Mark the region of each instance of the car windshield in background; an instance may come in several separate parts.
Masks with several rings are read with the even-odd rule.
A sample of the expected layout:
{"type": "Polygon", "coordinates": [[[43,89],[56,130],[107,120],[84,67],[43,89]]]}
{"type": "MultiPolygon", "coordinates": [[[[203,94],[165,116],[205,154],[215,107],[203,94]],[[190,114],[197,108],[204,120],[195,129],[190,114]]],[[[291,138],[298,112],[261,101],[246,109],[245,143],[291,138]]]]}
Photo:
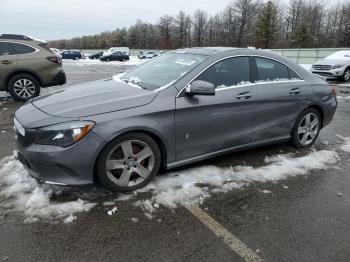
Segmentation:
{"type": "Polygon", "coordinates": [[[145,89],[152,90],[165,86],[169,84],[178,79],[186,73],[190,71],[200,63],[206,59],[206,56],[200,55],[180,53],[173,52],[165,54],[153,59],[147,63],[144,64],[124,75],[121,80],[135,84],[136,84],[145,89]]]}

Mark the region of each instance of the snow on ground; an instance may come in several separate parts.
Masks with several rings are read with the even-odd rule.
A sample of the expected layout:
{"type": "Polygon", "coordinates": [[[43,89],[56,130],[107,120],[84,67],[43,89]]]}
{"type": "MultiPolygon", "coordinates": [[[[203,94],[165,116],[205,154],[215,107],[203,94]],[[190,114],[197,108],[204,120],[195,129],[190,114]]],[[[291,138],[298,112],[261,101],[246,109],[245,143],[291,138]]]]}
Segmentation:
{"type": "Polygon", "coordinates": [[[58,219],[68,223],[76,219],[75,213],[86,212],[92,209],[95,205],[95,203],[90,203],[80,199],[73,201],[59,203],[49,200],[52,196],[60,194],[62,188],[46,185],[39,185],[28,173],[18,161],[12,156],[10,157],[6,157],[0,161],[0,208],[3,208],[8,211],[13,211],[22,212],[25,217],[25,222],[34,222],[40,220],[51,221],[49,220],[58,219]]]}
{"type": "Polygon", "coordinates": [[[350,137],[346,137],[339,135],[336,135],[345,142],[344,143],[340,148],[342,150],[346,152],[350,153],[350,137]]]}
{"type": "Polygon", "coordinates": [[[350,100],[350,96],[343,96],[345,97],[341,96],[337,96],[337,99],[342,100],[350,100]]]}
{"type": "MultiPolygon", "coordinates": [[[[265,158],[264,165],[259,167],[241,166],[222,168],[214,166],[205,166],[169,173],[156,177],[154,181],[144,188],[139,190],[133,195],[123,195],[119,198],[99,204],[105,207],[112,207],[108,214],[112,215],[118,211],[114,202],[119,201],[131,200],[135,195],[142,194],[140,199],[133,204],[143,209],[145,217],[152,219],[157,211],[162,206],[168,208],[175,208],[179,206],[200,204],[212,194],[230,191],[235,189],[239,189],[251,183],[258,182],[276,181],[299,175],[306,175],[312,170],[326,169],[334,166],[339,160],[339,155],[334,151],[323,150],[319,151],[312,151],[304,156],[298,157],[294,154],[282,154],[265,158]]],[[[38,184],[35,179],[31,178],[22,165],[11,156],[0,161],[0,206],[9,212],[13,211],[23,213],[25,217],[25,222],[34,222],[39,220],[50,221],[57,219],[67,224],[77,219],[76,213],[86,212],[92,209],[96,204],[79,199],[67,202],[51,201],[52,197],[61,193],[62,187],[38,184]]],[[[350,137],[344,146],[349,146],[350,137]]],[[[269,193],[264,189],[261,193],[269,193]]]]}
{"type": "Polygon", "coordinates": [[[175,208],[181,205],[188,205],[201,204],[205,198],[209,197],[212,193],[225,192],[235,189],[241,188],[253,182],[261,182],[276,181],[290,177],[300,175],[306,175],[312,170],[326,169],[335,165],[339,160],[339,155],[334,151],[323,150],[319,151],[313,151],[302,157],[297,157],[293,154],[283,154],[270,157],[266,157],[264,166],[259,167],[245,166],[240,166],[223,168],[212,166],[206,166],[170,173],[156,177],[154,181],[146,187],[137,192],[151,192],[152,195],[150,199],[140,200],[135,203],[136,206],[141,206],[144,211],[146,216],[150,218],[149,214],[155,213],[160,205],[170,208],[175,208]]]}
{"type": "Polygon", "coordinates": [[[99,60],[100,59],[89,59],[89,58],[77,60],[72,60],[64,59],[63,62],[64,65],[70,65],[85,66],[104,65],[108,66],[112,65],[115,66],[128,65],[126,66],[138,65],[147,61],[149,60],[145,59],[140,59],[136,56],[130,56],[130,60],[125,62],[115,61],[104,62],[99,60]]]}

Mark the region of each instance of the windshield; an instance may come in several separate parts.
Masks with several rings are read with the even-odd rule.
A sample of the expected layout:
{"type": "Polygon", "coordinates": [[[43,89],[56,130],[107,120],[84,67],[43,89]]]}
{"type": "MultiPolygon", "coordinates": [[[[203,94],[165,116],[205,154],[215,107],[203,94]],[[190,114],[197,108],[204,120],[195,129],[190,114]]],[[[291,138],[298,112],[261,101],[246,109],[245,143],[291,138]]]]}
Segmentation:
{"type": "Polygon", "coordinates": [[[145,89],[152,90],[165,86],[171,83],[176,80],[189,71],[195,67],[204,60],[205,60],[206,56],[194,54],[190,54],[178,53],[172,52],[174,53],[167,53],[153,59],[147,63],[144,64],[125,74],[121,79],[126,82],[130,82],[139,86],[145,89]]]}
{"type": "Polygon", "coordinates": [[[334,59],[350,60],[350,51],[339,51],[337,52],[336,52],[326,57],[325,60],[334,59]]]}

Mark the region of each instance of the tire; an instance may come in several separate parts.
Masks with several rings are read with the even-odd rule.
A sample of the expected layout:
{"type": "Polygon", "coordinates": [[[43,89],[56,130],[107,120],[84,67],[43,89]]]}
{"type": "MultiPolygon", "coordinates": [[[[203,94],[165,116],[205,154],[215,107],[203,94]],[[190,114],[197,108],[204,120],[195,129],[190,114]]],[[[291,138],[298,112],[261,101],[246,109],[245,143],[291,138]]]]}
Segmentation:
{"type": "Polygon", "coordinates": [[[321,116],[318,110],[313,108],[309,108],[304,111],[298,118],[293,129],[291,138],[291,142],[294,147],[299,148],[306,148],[312,146],[315,142],[319,134],[321,128],[322,120],[321,116]]]}
{"type": "Polygon", "coordinates": [[[150,137],[142,133],[129,133],[121,136],[115,139],[104,148],[100,154],[96,164],[97,177],[103,186],[115,192],[129,192],[143,187],[149,183],[157,174],[159,170],[161,161],[161,156],[159,148],[155,141],[150,137]],[[125,153],[123,152],[132,152],[130,153],[125,153]]]}
{"type": "Polygon", "coordinates": [[[26,74],[19,74],[14,76],[9,80],[8,87],[8,91],[15,100],[22,101],[26,101],[39,95],[40,93],[40,85],[36,78],[30,75],[26,74]]]}
{"type": "Polygon", "coordinates": [[[350,68],[346,68],[342,77],[342,81],[348,82],[349,80],[350,82],[350,68]]]}

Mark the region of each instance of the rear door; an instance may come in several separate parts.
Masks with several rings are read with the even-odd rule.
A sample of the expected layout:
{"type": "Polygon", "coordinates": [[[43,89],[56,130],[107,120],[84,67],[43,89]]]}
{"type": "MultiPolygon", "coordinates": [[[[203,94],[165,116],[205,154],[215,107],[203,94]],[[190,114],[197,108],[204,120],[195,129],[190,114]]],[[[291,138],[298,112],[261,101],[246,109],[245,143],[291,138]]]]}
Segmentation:
{"type": "Polygon", "coordinates": [[[11,52],[6,42],[0,42],[0,89],[3,90],[6,88],[5,83],[6,76],[10,71],[16,67],[17,63],[17,55],[11,52]]]}
{"type": "Polygon", "coordinates": [[[252,136],[253,142],[261,141],[269,139],[285,138],[290,135],[296,119],[303,107],[303,103],[312,95],[312,91],[302,78],[293,70],[286,65],[278,61],[263,57],[255,57],[256,64],[257,92],[256,111],[252,136]]]}
{"type": "Polygon", "coordinates": [[[176,157],[178,161],[230,148],[249,143],[251,134],[252,122],[255,109],[255,99],[256,95],[255,84],[248,83],[250,78],[249,71],[249,57],[233,57],[221,61],[211,66],[193,80],[201,80],[213,83],[216,87],[216,92],[215,96],[190,96],[183,94],[176,98],[175,124],[176,140],[176,157]]]}

